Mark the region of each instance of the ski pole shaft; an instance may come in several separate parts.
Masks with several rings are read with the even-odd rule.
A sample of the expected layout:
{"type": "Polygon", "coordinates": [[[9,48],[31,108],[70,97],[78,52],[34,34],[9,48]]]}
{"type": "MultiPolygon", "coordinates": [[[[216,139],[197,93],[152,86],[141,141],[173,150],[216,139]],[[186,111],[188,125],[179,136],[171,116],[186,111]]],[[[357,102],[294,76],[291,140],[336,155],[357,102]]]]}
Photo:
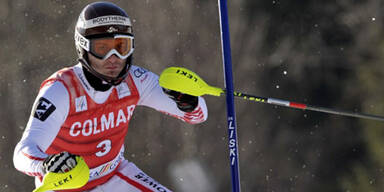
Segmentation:
{"type": "Polygon", "coordinates": [[[294,102],[279,99],[269,98],[252,95],[247,94],[239,92],[234,92],[234,96],[242,98],[246,100],[252,101],[269,104],[277,105],[286,107],[299,109],[313,111],[321,112],[325,113],[341,115],[345,116],[361,118],[373,120],[384,121],[384,117],[380,116],[361,113],[356,112],[352,112],[341,110],[333,109],[322,107],[313,106],[305,104],[294,102]]]}
{"type": "Polygon", "coordinates": [[[233,85],[232,64],[231,53],[230,38],[228,17],[227,6],[227,0],[218,0],[218,4],[220,20],[221,42],[222,46],[222,53],[224,73],[225,86],[227,90],[226,96],[227,114],[229,149],[230,166],[231,170],[231,176],[232,192],[241,192],[240,182],[239,159],[237,136],[237,130],[235,110],[234,102],[233,85]]]}

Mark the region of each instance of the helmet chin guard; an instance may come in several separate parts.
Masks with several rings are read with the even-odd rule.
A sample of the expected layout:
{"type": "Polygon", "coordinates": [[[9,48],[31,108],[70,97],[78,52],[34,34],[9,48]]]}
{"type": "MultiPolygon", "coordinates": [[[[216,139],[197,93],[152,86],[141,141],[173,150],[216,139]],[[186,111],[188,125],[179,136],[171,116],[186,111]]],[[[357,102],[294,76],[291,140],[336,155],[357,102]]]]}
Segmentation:
{"type": "Polygon", "coordinates": [[[133,37],[134,39],[131,21],[127,14],[123,9],[112,3],[108,2],[96,2],[88,5],[83,9],[79,16],[75,29],[75,44],[78,55],[78,59],[82,66],[88,70],[93,75],[110,85],[118,85],[125,79],[128,74],[129,69],[132,64],[132,54],[134,45],[132,44],[132,51],[126,59],[126,65],[116,78],[109,77],[100,73],[93,69],[93,68],[90,64],[87,53],[92,54],[90,49],[91,41],[94,38],[111,37],[118,35],[129,36],[132,40],[133,44],[133,37]]]}

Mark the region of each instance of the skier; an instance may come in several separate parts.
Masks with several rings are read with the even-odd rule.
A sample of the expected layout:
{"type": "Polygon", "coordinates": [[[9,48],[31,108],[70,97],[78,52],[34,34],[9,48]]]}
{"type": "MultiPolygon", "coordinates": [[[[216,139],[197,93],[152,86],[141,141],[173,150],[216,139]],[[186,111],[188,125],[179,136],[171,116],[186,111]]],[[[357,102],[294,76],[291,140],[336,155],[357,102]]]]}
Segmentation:
{"type": "Polygon", "coordinates": [[[98,2],[87,5],[81,12],[75,28],[75,45],[78,53],[79,63],[71,67],[59,70],[42,83],[26,128],[21,139],[15,148],[13,161],[16,169],[35,178],[36,187],[41,186],[44,175],[48,172],[66,172],[76,167],[76,156],[82,156],[90,169],[90,178],[87,184],[79,189],[64,191],[88,191],[93,192],[112,191],[116,192],[151,191],[171,191],[147,175],[124,157],[124,139],[127,133],[129,122],[136,106],[147,106],[180,119],[188,123],[195,124],[203,122],[207,119],[207,108],[203,98],[161,88],[158,83],[158,76],[147,70],[132,64],[132,60],[134,48],[134,39],[131,20],[123,9],[109,2],[98,2]]]}

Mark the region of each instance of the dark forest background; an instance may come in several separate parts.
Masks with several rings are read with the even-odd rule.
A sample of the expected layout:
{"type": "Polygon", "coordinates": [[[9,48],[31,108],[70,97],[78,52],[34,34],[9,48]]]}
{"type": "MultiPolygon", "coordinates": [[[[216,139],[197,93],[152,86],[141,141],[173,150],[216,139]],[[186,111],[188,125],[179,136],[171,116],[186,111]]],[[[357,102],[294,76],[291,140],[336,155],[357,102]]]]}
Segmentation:
{"type": "MultiPolygon", "coordinates": [[[[278,98],[332,108],[375,114],[384,115],[383,63],[384,59],[383,1],[377,0],[237,0],[228,2],[235,90],[267,97],[278,98]]],[[[235,99],[237,120],[242,191],[283,192],[339,192],[378,192],[384,190],[384,123],[380,122],[254,103],[235,99]]],[[[0,0],[0,171],[0,191],[9,192],[30,191],[34,188],[33,179],[15,170],[12,161],[14,147],[21,137],[41,81],[60,68],[77,64],[73,36],[75,23],[82,8],[91,1],[41,0],[36,1],[20,0],[0,0]]],[[[126,157],[159,182],[176,191],[190,192],[195,191],[203,192],[230,191],[230,177],[225,98],[205,96],[210,113],[206,123],[193,126],[144,107],[136,109],[126,140],[126,157]]],[[[113,2],[124,8],[133,20],[136,46],[134,63],[158,74],[168,66],[182,66],[197,72],[208,84],[224,87],[217,1],[197,0],[122,0],[113,2]]]]}

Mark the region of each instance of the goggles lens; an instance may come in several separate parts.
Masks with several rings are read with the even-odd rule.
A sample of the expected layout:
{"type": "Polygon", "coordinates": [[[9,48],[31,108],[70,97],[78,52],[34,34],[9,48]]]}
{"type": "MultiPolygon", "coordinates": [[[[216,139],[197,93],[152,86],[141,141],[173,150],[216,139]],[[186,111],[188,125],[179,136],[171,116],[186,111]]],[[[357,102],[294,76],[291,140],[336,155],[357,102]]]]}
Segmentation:
{"type": "Polygon", "coordinates": [[[105,59],[109,57],[114,54],[115,54],[122,59],[126,59],[127,57],[131,55],[134,49],[133,44],[133,38],[132,36],[122,35],[117,35],[113,37],[99,38],[91,39],[90,48],[90,52],[95,56],[100,59],[105,59]]]}

